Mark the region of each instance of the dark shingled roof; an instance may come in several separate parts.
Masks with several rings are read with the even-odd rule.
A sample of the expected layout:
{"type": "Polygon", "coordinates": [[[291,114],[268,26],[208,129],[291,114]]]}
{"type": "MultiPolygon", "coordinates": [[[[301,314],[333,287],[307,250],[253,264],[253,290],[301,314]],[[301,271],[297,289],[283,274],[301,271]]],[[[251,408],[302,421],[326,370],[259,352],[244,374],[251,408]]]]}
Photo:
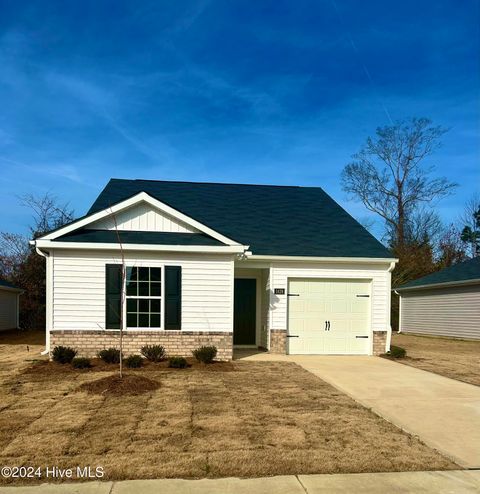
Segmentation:
{"type": "MultiPolygon", "coordinates": [[[[158,232],[140,231],[130,231],[125,230],[119,231],[120,241],[126,244],[146,244],[196,246],[222,246],[224,244],[209,236],[202,234],[158,232]]],[[[73,242],[117,243],[118,243],[117,231],[113,230],[80,229],[59,237],[56,241],[73,242]]]]}
{"type": "Polygon", "coordinates": [[[111,179],[89,210],[88,214],[98,212],[139,193],[144,192],[226,236],[245,245],[250,245],[250,250],[257,255],[385,258],[393,258],[391,252],[386,248],[319,187],[308,187],[255,185],[111,179]]]}
{"type": "Polygon", "coordinates": [[[400,286],[395,290],[399,290],[424,286],[458,282],[466,282],[474,280],[480,280],[480,256],[472,259],[459,263],[439,271],[400,286]]]}

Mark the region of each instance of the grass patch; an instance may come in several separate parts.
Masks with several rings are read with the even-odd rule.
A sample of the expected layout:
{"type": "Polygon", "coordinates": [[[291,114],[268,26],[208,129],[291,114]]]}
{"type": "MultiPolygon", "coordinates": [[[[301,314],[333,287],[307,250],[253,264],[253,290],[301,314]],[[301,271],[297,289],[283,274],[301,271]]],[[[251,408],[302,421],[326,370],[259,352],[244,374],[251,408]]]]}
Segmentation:
{"type": "Polygon", "coordinates": [[[471,384],[480,386],[480,341],[472,341],[440,337],[418,336],[401,333],[392,335],[392,343],[406,349],[408,357],[401,359],[401,363],[471,384]]]}
{"type": "MultiPolygon", "coordinates": [[[[367,472],[455,469],[459,467],[424,444],[355,402],[347,396],[293,363],[234,361],[205,365],[190,361],[191,367],[181,370],[168,368],[168,362],[145,362],[144,368],[128,370],[128,378],[144,378],[160,386],[140,394],[127,394],[126,390],[106,392],[116,386],[117,374],[114,366],[92,359],[92,368],[82,371],[50,362],[32,364],[24,361],[22,346],[17,346],[19,354],[7,349],[11,363],[0,375],[0,465],[55,465],[62,469],[77,465],[104,466],[106,480],[154,478],[251,477],[291,474],[367,472]]],[[[39,479],[12,480],[0,479],[0,483],[40,483],[39,479]]]]}

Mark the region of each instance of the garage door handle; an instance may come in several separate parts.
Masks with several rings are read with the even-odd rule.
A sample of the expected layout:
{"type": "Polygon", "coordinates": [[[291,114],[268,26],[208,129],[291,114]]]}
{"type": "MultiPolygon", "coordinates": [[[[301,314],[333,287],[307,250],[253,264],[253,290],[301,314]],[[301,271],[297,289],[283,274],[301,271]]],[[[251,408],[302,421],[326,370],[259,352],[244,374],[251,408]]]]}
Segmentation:
{"type": "Polygon", "coordinates": [[[288,293],[287,296],[290,297],[296,297],[300,296],[300,294],[288,293]]]}
{"type": "Polygon", "coordinates": [[[287,335],[287,338],[297,338],[300,336],[298,335],[287,335]]]}
{"type": "Polygon", "coordinates": [[[361,336],[357,335],[356,338],[368,338],[368,336],[363,336],[359,335],[361,336]]]}

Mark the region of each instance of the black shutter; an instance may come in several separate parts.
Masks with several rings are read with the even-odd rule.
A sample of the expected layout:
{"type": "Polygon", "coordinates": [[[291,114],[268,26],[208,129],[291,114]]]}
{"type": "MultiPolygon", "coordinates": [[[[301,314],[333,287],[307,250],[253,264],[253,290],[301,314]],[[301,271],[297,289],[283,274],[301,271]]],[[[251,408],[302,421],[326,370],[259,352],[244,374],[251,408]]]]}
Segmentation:
{"type": "Polygon", "coordinates": [[[181,330],[181,266],[165,266],[165,330],[181,330]]]}
{"type": "Polygon", "coordinates": [[[120,329],[121,295],[122,273],[122,265],[118,264],[107,264],[106,267],[105,288],[106,298],[106,329],[120,329]]]}

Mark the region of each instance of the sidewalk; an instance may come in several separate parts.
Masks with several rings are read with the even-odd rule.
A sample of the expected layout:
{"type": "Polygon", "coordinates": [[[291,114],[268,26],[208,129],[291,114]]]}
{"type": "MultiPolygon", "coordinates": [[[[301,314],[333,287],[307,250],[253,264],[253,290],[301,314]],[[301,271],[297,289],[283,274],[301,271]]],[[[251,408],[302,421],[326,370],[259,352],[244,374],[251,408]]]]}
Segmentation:
{"type": "Polygon", "coordinates": [[[426,493],[445,494],[450,493],[461,494],[480,493],[480,471],[445,471],[443,472],[414,472],[317,475],[283,476],[252,479],[227,478],[219,479],[186,480],[174,479],[139,480],[112,482],[96,482],[53,484],[45,484],[33,486],[7,487],[0,487],[0,494],[141,494],[316,494],[340,494],[344,493],[367,494],[426,493]]]}

